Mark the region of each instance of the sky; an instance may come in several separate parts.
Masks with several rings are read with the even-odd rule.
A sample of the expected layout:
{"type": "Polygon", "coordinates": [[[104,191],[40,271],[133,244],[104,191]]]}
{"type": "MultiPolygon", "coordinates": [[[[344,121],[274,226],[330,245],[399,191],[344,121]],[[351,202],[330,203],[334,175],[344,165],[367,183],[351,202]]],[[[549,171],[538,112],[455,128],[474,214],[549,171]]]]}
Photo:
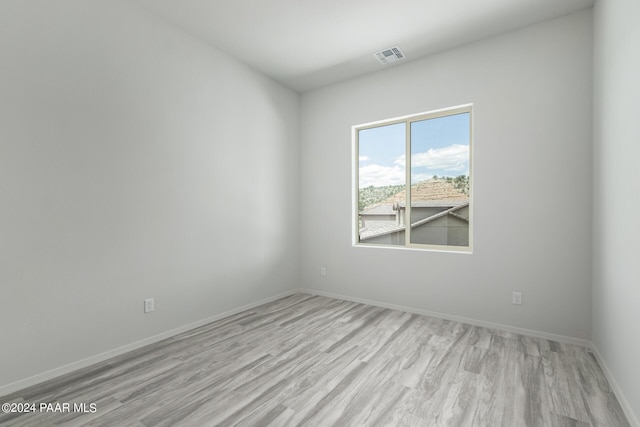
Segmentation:
{"type": "MultiPolygon", "coordinates": [[[[431,119],[411,122],[411,147],[412,183],[423,181],[435,175],[456,177],[469,174],[469,112],[431,119]]],[[[395,185],[404,184],[406,159],[405,148],[405,123],[398,123],[359,131],[359,187],[395,185]]]]}

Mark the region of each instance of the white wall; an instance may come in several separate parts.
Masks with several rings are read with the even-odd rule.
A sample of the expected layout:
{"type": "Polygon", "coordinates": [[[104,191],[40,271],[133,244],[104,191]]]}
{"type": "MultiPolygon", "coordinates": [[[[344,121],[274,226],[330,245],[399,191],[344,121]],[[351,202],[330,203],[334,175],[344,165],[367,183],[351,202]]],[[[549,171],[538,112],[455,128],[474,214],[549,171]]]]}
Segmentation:
{"type": "Polygon", "coordinates": [[[55,369],[249,303],[285,292],[297,286],[298,184],[298,95],[126,2],[110,0],[3,0],[0,4],[0,336],[0,387],[55,369]],[[142,309],[144,297],[155,297],[156,312],[145,316],[142,309]]]}
{"type": "Polygon", "coordinates": [[[590,339],[591,237],[591,155],[592,43],[591,10],[587,10],[435,55],[430,57],[304,94],[301,115],[301,284],[314,290],[403,306],[585,340],[590,339]],[[351,125],[474,102],[475,125],[474,192],[474,251],[473,255],[358,247],[352,247],[352,180],[351,125]],[[511,291],[523,292],[523,306],[511,305],[511,291]],[[320,265],[327,265],[327,277],[319,276],[320,265]]]}
{"type": "Polygon", "coordinates": [[[640,338],[638,327],[640,323],[640,265],[638,255],[638,243],[640,239],[640,225],[637,217],[640,207],[640,169],[637,162],[640,157],[640,130],[638,126],[640,114],[640,55],[638,51],[640,32],[638,21],[640,14],[640,3],[636,0],[609,0],[596,2],[594,9],[594,108],[594,195],[593,342],[618,386],[618,397],[629,412],[633,409],[636,425],[640,425],[640,338]]]}
{"type": "MultiPolygon", "coordinates": [[[[582,339],[590,339],[591,279],[591,11],[585,11],[305,94],[302,98],[302,144],[298,153],[298,96],[223,54],[127,3],[117,1],[45,0],[4,0],[0,5],[0,264],[0,333],[0,387],[55,369],[302,285],[312,289],[582,339]],[[475,104],[475,249],[473,255],[351,247],[351,125],[460,104],[475,104]],[[157,312],[142,315],[142,299],[155,296],[157,312]],[[510,304],[511,290],[523,291],[524,304],[518,308],[510,304]],[[301,224],[298,230],[298,191],[301,186],[301,224]],[[319,266],[328,266],[328,277],[319,276],[319,266]]],[[[640,346],[633,326],[640,322],[633,302],[640,300],[635,244],[640,235],[635,216],[639,203],[638,136],[640,63],[633,43],[640,35],[633,19],[640,11],[634,0],[608,0],[595,6],[595,103],[593,295],[593,340],[618,386],[627,409],[640,407],[640,346]]]]}

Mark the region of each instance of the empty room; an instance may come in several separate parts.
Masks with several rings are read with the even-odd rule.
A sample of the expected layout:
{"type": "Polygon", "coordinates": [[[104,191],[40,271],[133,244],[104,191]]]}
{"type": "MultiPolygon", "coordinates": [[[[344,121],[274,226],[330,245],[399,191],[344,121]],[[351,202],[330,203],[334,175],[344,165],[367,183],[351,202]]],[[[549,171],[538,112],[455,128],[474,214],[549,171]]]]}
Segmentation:
{"type": "Polygon", "coordinates": [[[253,0],[0,0],[0,426],[518,426],[640,427],[640,265],[638,258],[640,191],[640,53],[640,3],[636,0],[341,1],[253,0]]]}

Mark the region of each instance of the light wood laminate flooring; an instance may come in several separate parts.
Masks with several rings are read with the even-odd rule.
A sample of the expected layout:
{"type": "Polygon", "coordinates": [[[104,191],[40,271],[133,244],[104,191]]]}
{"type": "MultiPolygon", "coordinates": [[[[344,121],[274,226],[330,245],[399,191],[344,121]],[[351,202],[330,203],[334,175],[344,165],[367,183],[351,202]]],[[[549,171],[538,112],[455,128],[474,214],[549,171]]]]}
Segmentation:
{"type": "Polygon", "coordinates": [[[0,403],[9,402],[85,403],[88,412],[0,414],[1,426],[361,426],[503,426],[616,427],[629,425],[593,354],[586,348],[430,317],[307,294],[297,294],[218,321],[99,364],[0,399],[0,403]],[[89,404],[94,403],[96,411],[91,413],[89,404]]]}

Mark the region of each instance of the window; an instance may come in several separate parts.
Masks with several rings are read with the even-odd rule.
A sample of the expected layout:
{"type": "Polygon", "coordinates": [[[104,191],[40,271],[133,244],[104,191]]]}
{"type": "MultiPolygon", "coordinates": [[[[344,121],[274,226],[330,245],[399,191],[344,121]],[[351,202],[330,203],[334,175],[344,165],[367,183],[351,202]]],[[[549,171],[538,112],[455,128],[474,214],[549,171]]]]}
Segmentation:
{"type": "Polygon", "coordinates": [[[356,197],[355,244],[394,246],[471,252],[472,244],[472,180],[471,176],[472,106],[467,105],[354,127],[355,169],[356,197]]]}

